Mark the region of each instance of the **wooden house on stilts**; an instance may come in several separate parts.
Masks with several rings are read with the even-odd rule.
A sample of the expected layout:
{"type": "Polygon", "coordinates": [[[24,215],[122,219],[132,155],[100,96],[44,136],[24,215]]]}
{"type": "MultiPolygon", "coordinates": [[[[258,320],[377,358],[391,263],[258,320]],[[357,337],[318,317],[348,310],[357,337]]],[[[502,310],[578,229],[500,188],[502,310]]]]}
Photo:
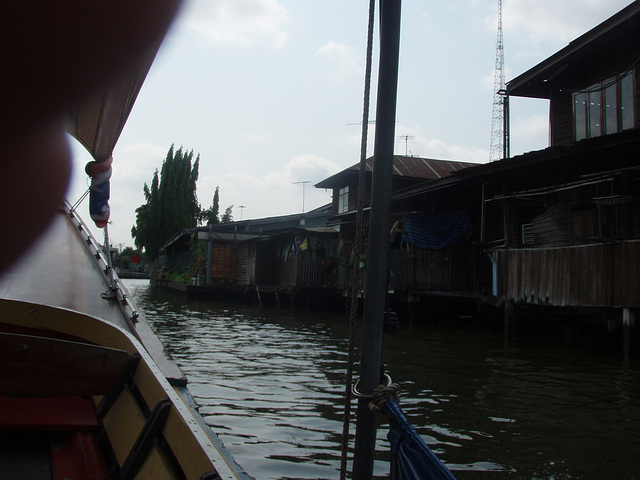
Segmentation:
{"type": "Polygon", "coordinates": [[[633,312],[640,307],[640,149],[639,110],[640,54],[640,2],[636,1],[612,17],[572,42],[566,47],[507,84],[507,99],[512,96],[548,99],[550,109],[550,148],[490,164],[461,173],[463,177],[478,176],[483,186],[483,204],[481,241],[492,260],[492,291],[508,303],[594,309],[604,308],[618,316],[626,340],[633,320],[633,312]]]}
{"type": "MultiPolygon", "coordinates": [[[[399,184],[400,177],[396,171],[390,229],[399,224],[400,245],[390,245],[390,293],[395,300],[418,301],[428,298],[468,298],[479,304],[501,305],[508,323],[515,309],[550,318],[579,313],[582,319],[570,334],[579,335],[603,325],[622,334],[627,347],[635,312],[640,310],[640,41],[640,1],[636,1],[531,69],[510,81],[505,91],[506,119],[511,96],[546,99],[549,103],[550,147],[478,166],[450,161],[446,173],[399,184]],[[585,322],[590,317],[600,321],[585,322]]],[[[341,238],[349,239],[354,191],[345,171],[316,185],[334,188],[334,220],[340,224],[341,238]]],[[[429,161],[445,167],[446,161],[429,161]]]]}
{"type": "MultiPolygon", "coordinates": [[[[580,320],[564,325],[567,335],[589,337],[598,342],[603,324],[617,338],[622,334],[627,356],[636,312],[640,312],[640,93],[640,4],[638,0],[507,84],[505,95],[505,117],[509,118],[509,98],[516,97],[543,99],[549,102],[550,147],[485,164],[404,156],[394,156],[389,257],[389,301],[412,306],[411,311],[433,311],[433,305],[480,308],[502,315],[508,328],[516,317],[521,326],[534,326],[543,318],[558,326],[557,318],[579,315],[580,320]]],[[[348,295],[350,268],[354,261],[366,268],[366,249],[360,259],[350,256],[355,227],[358,168],[357,164],[314,185],[333,191],[333,203],[306,214],[247,221],[196,230],[208,247],[206,287],[227,284],[236,289],[295,293],[310,288],[339,298],[348,295]],[[227,251],[230,262],[214,256],[227,251]],[[310,251],[300,247],[306,237],[310,251]]],[[[182,232],[164,246],[165,265],[178,264],[188,258],[188,238],[196,232],[182,232]]],[[[367,160],[364,231],[366,236],[372,163],[367,160]]],[[[513,135],[507,127],[507,140],[513,135]]]]}

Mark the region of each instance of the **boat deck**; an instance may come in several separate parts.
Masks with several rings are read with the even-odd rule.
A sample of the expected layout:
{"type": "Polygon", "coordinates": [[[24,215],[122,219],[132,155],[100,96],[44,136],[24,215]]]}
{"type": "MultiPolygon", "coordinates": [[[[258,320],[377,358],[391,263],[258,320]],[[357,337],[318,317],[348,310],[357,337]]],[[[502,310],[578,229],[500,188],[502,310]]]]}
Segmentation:
{"type": "Polygon", "coordinates": [[[46,231],[34,245],[0,277],[0,298],[63,308],[83,313],[106,321],[134,334],[143,344],[165,376],[174,385],[186,385],[186,378],[167,352],[141,314],[135,326],[127,321],[117,300],[105,299],[99,292],[109,293],[110,287],[96,271],[98,267],[82,237],[84,234],[71,219],[68,212],[61,208],[46,231]]]}
{"type": "Polygon", "coordinates": [[[64,308],[85,313],[108,321],[123,328],[129,329],[118,306],[113,302],[106,301],[95,293],[108,290],[107,286],[95,272],[95,265],[87,249],[81,243],[74,225],[64,218],[65,214],[61,211],[54,219],[46,232],[28,252],[0,277],[0,298],[18,300],[64,308]]]}

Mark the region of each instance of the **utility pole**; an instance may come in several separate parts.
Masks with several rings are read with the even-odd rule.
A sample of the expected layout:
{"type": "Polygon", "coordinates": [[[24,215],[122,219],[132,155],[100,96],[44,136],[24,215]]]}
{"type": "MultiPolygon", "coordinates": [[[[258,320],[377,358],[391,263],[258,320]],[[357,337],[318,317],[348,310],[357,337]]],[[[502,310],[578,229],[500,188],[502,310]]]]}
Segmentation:
{"type": "Polygon", "coordinates": [[[508,138],[507,133],[508,125],[505,124],[506,117],[505,113],[506,97],[506,90],[504,66],[504,51],[502,21],[502,0],[498,0],[498,27],[496,45],[496,60],[494,74],[493,101],[491,133],[490,156],[490,161],[495,161],[508,157],[508,138]]]}
{"type": "Polygon", "coordinates": [[[374,390],[381,382],[383,326],[385,302],[387,291],[387,272],[389,241],[389,220],[395,139],[395,130],[400,34],[401,0],[380,0],[380,58],[379,62],[374,161],[372,177],[370,218],[362,334],[361,367],[359,383],[361,395],[358,399],[356,435],[352,479],[357,480],[368,480],[372,478],[377,424],[376,414],[371,411],[368,406],[374,390]]]}
{"type": "Polygon", "coordinates": [[[305,209],[305,185],[308,183],[310,183],[310,181],[299,181],[297,182],[291,182],[294,184],[302,184],[302,212],[304,215],[305,209]]]}

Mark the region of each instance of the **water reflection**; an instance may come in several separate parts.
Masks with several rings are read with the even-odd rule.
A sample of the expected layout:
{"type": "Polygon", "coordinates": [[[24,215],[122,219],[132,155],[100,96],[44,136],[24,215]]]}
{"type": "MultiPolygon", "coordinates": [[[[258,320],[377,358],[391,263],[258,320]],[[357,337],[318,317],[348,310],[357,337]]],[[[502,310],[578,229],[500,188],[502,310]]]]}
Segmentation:
{"type": "MultiPolygon", "coordinates": [[[[640,381],[635,363],[625,370],[615,354],[603,354],[534,343],[503,348],[501,332],[482,332],[428,327],[417,324],[406,326],[385,341],[385,359],[389,373],[402,388],[401,406],[422,437],[460,479],[561,479],[640,478],[640,462],[637,455],[640,444],[640,381]]],[[[191,391],[202,407],[201,412],[241,465],[256,479],[298,478],[303,479],[338,478],[347,330],[344,316],[253,308],[197,301],[182,302],[178,297],[150,288],[146,282],[128,281],[127,285],[135,299],[189,379],[191,391]]],[[[380,428],[375,475],[381,478],[388,474],[386,430],[380,428]]]]}

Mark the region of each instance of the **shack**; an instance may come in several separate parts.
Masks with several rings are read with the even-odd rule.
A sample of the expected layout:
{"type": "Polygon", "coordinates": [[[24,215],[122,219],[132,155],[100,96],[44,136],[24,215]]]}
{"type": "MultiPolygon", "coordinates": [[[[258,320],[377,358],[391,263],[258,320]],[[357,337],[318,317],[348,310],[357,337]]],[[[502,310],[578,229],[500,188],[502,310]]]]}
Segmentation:
{"type": "Polygon", "coordinates": [[[154,284],[191,294],[203,294],[213,297],[221,295],[235,295],[256,297],[259,302],[273,297],[278,304],[293,301],[293,297],[318,296],[322,293],[336,296],[335,284],[332,280],[337,262],[338,230],[333,227],[325,227],[330,210],[327,205],[303,214],[295,214],[185,229],[177,233],[162,246],[159,259],[159,271],[153,279],[154,284]],[[176,279],[175,271],[180,272],[176,279]]]}
{"type": "Polygon", "coordinates": [[[640,32],[640,2],[637,1],[575,40],[566,47],[507,84],[507,98],[515,96],[549,100],[550,148],[478,168],[483,172],[485,216],[482,240],[488,244],[493,266],[494,292],[507,302],[568,307],[607,308],[620,318],[627,339],[635,308],[640,307],[640,197],[637,190],[640,177],[639,84],[640,32]]]}
{"type": "MultiPolygon", "coordinates": [[[[640,4],[638,0],[507,84],[505,102],[509,119],[509,98],[519,96],[549,101],[550,147],[481,165],[464,162],[449,162],[398,157],[394,158],[394,184],[390,231],[399,233],[390,250],[390,292],[396,300],[418,301],[427,297],[471,298],[479,304],[502,306],[508,323],[515,309],[539,313],[538,308],[561,315],[567,313],[607,320],[608,330],[622,330],[628,346],[629,331],[640,303],[640,154],[639,108],[640,4]],[[441,175],[427,176],[408,173],[415,164],[443,168],[441,175]]],[[[334,189],[332,221],[340,227],[340,239],[349,242],[353,235],[357,170],[355,166],[315,185],[334,189]]],[[[370,193],[368,179],[365,197],[370,193]]]]}
{"type": "MultiPolygon", "coordinates": [[[[411,215],[423,211],[423,205],[415,207],[404,202],[394,201],[390,231],[397,222],[396,241],[392,243],[390,258],[391,265],[390,288],[394,293],[396,299],[407,298],[418,290],[433,286],[425,276],[428,269],[434,278],[438,278],[437,289],[446,290],[450,280],[443,280],[443,275],[450,273],[450,266],[442,264],[436,257],[452,258],[449,250],[435,254],[427,254],[417,257],[415,252],[410,249],[407,242],[402,242],[402,229],[399,225],[408,218],[416,220],[414,232],[418,229],[418,217],[411,215]],[[434,267],[434,262],[440,265],[434,267]]],[[[329,188],[333,190],[332,217],[330,223],[340,229],[340,251],[343,259],[337,282],[344,295],[348,294],[350,283],[349,261],[355,234],[355,220],[357,204],[357,190],[359,165],[356,164],[316,184],[315,188],[329,188]]],[[[474,163],[395,155],[394,160],[392,190],[394,198],[401,192],[414,189],[420,194],[424,191],[425,185],[447,179],[455,172],[478,164],[474,163]]],[[[364,206],[365,216],[363,228],[365,243],[368,226],[367,218],[370,202],[373,158],[368,158],[366,162],[365,177],[364,206]]],[[[366,264],[366,258],[361,261],[366,264]]],[[[450,244],[457,243],[451,240],[450,244]]]]}
{"type": "Polygon", "coordinates": [[[396,273],[396,283],[409,291],[477,291],[482,301],[504,306],[505,320],[509,323],[515,309],[536,313],[579,314],[584,318],[599,318],[598,322],[582,322],[570,335],[598,335],[604,319],[609,331],[621,329],[628,349],[629,331],[640,302],[640,132],[638,128],[639,108],[640,2],[636,2],[572,42],[568,46],[508,83],[505,104],[514,96],[545,99],[549,102],[550,144],[548,148],[486,164],[466,167],[446,177],[410,187],[394,194],[394,214],[404,216],[404,230],[412,229],[406,221],[413,210],[424,217],[422,231],[436,233],[447,225],[457,234],[455,215],[469,215],[468,227],[455,246],[437,250],[427,244],[421,246],[403,234],[411,245],[391,260],[396,273]],[[405,257],[415,259],[410,263],[403,262],[405,257]]]}

